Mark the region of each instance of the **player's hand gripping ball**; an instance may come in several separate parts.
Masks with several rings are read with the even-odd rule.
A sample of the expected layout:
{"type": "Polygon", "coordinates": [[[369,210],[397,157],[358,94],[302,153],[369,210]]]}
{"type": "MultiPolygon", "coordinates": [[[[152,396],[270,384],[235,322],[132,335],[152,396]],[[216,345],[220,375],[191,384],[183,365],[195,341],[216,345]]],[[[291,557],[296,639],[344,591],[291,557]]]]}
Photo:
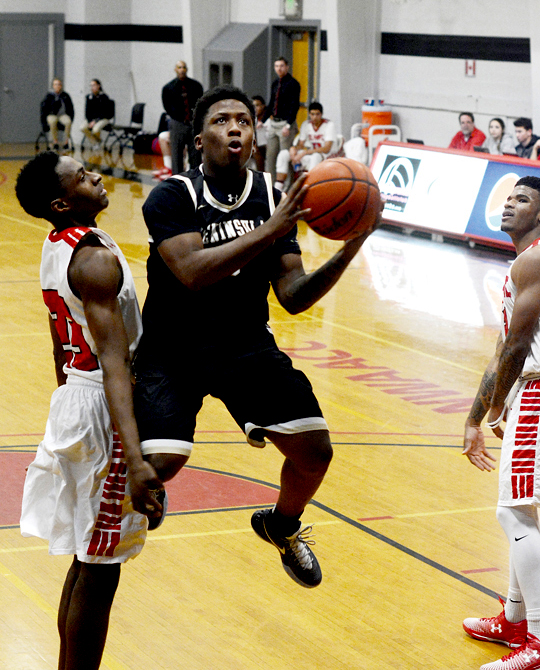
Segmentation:
{"type": "Polygon", "coordinates": [[[315,232],[324,237],[335,240],[347,240],[362,234],[375,224],[381,207],[381,200],[378,185],[369,168],[355,160],[344,158],[334,158],[323,161],[309,172],[305,183],[309,188],[302,202],[302,209],[311,208],[311,212],[303,218],[315,232]]]}

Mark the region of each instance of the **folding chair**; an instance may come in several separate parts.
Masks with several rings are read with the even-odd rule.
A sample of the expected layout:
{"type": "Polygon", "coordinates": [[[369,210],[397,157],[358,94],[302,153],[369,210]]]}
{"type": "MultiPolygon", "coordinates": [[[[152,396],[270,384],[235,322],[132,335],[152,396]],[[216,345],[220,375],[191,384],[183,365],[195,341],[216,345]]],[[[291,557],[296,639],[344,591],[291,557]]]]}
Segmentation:
{"type": "MultiPolygon", "coordinates": [[[[106,137],[102,140],[104,149],[106,147],[107,143],[112,133],[114,125],[115,117],[115,101],[109,98],[111,117],[110,116],[111,122],[102,128],[101,133],[107,133],[106,137]]],[[[82,152],[84,150],[85,142],[87,138],[86,135],[83,134],[80,147],[82,152]]]]}
{"type": "MultiPolygon", "coordinates": [[[[43,150],[47,150],[49,145],[48,133],[49,131],[49,127],[46,123],[43,124],[40,132],[35,141],[35,150],[37,154],[41,150],[40,144],[43,140],[44,146],[43,150]]],[[[71,152],[73,149],[73,142],[71,136],[68,139],[70,150],[71,152]]],[[[65,126],[59,122],[58,125],[58,130],[63,131],[65,126]]]]}
{"type": "Polygon", "coordinates": [[[107,140],[112,136],[115,138],[106,150],[110,152],[117,143],[119,146],[119,153],[122,154],[124,148],[129,146],[133,147],[133,142],[136,136],[142,132],[142,127],[143,123],[145,103],[135,103],[132,108],[131,115],[131,122],[129,126],[113,125],[107,140]]]}
{"type": "Polygon", "coordinates": [[[370,164],[375,150],[380,143],[386,140],[400,142],[401,140],[401,129],[396,125],[374,125],[369,127],[368,132],[368,142],[367,144],[369,156],[369,164],[370,164]]]}

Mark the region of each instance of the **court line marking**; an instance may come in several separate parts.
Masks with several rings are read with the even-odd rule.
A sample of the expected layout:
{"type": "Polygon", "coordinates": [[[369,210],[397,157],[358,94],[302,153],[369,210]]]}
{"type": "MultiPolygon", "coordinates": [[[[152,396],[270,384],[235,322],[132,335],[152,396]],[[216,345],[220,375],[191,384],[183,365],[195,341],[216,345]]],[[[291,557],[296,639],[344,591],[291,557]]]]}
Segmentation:
{"type": "MultiPolygon", "coordinates": [[[[163,535],[147,537],[147,541],[156,541],[178,539],[222,535],[228,535],[246,533],[253,533],[253,529],[249,527],[250,528],[225,530],[218,530],[205,532],[185,533],[167,535],[163,535]]],[[[326,521],[320,521],[314,522],[314,526],[333,525],[342,523],[342,520],[328,520],[326,521]]],[[[261,509],[265,505],[260,505],[255,509],[261,509]]]]}
{"type": "Polygon", "coordinates": [[[22,224],[31,227],[47,234],[52,231],[52,227],[48,226],[42,226],[32,222],[27,221],[23,219],[12,217],[6,214],[0,213],[0,217],[15,223],[22,224]]]}
{"type": "Polygon", "coordinates": [[[493,511],[497,509],[497,506],[488,506],[490,507],[468,508],[459,508],[448,510],[443,510],[428,512],[424,512],[405,514],[386,515],[374,517],[364,517],[357,519],[364,522],[384,520],[401,519],[422,517],[439,516],[485,511],[493,511]]]}
{"type": "MultiPolygon", "coordinates": [[[[56,622],[58,614],[57,610],[52,606],[23,580],[16,575],[4,565],[0,562],[0,575],[13,585],[16,589],[29,599],[36,607],[56,622]]],[[[105,651],[103,655],[103,664],[111,670],[130,670],[127,666],[113,658],[109,652],[105,651]]]]}
{"type": "MultiPolygon", "coordinates": [[[[499,598],[498,593],[476,582],[430,558],[371,528],[331,508],[324,504],[312,499],[310,503],[316,507],[324,511],[331,516],[342,521],[374,538],[447,575],[466,585],[471,587],[495,599],[499,598]]],[[[277,490],[279,490],[281,486],[262,480],[247,476],[199,466],[184,466],[189,469],[223,475],[254,483],[277,490]]],[[[214,512],[218,510],[208,510],[208,513],[214,512]]]]}
{"type": "MultiPolygon", "coordinates": [[[[375,530],[313,499],[308,503],[324,511],[328,514],[346,523],[378,540],[443,573],[466,585],[471,587],[497,600],[500,597],[498,593],[447,567],[375,530]]],[[[248,481],[279,490],[281,486],[243,475],[234,475],[240,479],[248,481]]],[[[196,466],[186,466],[196,470],[220,474],[229,474],[218,470],[196,466]]]]}
{"type": "MultiPolygon", "coordinates": [[[[351,333],[355,334],[383,345],[390,346],[412,353],[420,355],[428,358],[471,373],[478,374],[482,374],[477,370],[460,364],[453,361],[429,354],[423,351],[395,342],[381,338],[360,330],[356,329],[331,321],[314,316],[310,314],[303,313],[295,316],[320,323],[326,325],[330,325],[335,328],[351,333]]],[[[268,301],[275,307],[280,306],[277,302],[273,300],[268,301]]],[[[316,362],[315,359],[309,359],[310,362],[316,362]]],[[[282,346],[285,351],[287,347],[282,346]]]]}

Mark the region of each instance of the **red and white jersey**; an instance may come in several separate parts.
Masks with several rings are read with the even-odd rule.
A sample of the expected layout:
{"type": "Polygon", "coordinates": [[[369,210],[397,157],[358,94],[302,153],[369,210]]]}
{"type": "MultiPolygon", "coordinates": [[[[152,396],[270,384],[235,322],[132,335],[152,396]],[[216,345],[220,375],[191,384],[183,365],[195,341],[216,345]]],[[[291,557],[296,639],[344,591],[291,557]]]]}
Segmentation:
{"type": "Polygon", "coordinates": [[[303,140],[307,147],[315,149],[322,147],[327,141],[332,141],[332,147],[328,153],[330,154],[337,151],[337,137],[335,127],[333,122],[323,118],[321,125],[316,130],[309,120],[307,120],[302,123],[300,130],[299,140],[303,140]]]}
{"type": "MultiPolygon", "coordinates": [[[[502,315],[501,332],[504,340],[507,336],[512,316],[517,290],[511,276],[512,267],[510,267],[503,288],[503,298],[502,315]]],[[[525,360],[521,377],[540,375],[540,321],[536,326],[534,336],[531,345],[530,351],[525,360]]],[[[519,255],[526,253],[528,250],[540,244],[540,239],[537,239],[519,255]]]]}
{"type": "Polygon", "coordinates": [[[66,362],[64,369],[66,374],[79,376],[102,383],[103,375],[97,355],[97,350],[86,320],[82,302],[71,290],[68,280],[68,267],[75,248],[82,238],[90,232],[97,236],[105,247],[111,250],[120,263],[123,274],[123,280],[118,299],[128,339],[131,358],[133,357],[142,333],[142,323],[132,275],[126,260],[119,247],[109,235],[100,229],[80,226],[51,232],[43,244],[40,278],[44,301],[54,322],[65,352],[66,362]]]}

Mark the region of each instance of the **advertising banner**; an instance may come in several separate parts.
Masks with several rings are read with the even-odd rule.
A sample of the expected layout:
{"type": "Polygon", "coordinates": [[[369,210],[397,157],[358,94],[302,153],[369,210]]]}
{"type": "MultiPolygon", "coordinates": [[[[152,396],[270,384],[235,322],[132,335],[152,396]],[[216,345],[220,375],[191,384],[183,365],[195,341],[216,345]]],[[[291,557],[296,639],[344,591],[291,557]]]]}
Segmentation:
{"type": "Polygon", "coordinates": [[[495,156],[483,153],[461,152],[399,143],[385,142],[379,145],[371,167],[386,203],[384,211],[384,220],[434,232],[478,241],[500,247],[512,247],[509,237],[500,231],[503,206],[518,179],[526,175],[540,176],[540,163],[509,156],[495,156]]]}

